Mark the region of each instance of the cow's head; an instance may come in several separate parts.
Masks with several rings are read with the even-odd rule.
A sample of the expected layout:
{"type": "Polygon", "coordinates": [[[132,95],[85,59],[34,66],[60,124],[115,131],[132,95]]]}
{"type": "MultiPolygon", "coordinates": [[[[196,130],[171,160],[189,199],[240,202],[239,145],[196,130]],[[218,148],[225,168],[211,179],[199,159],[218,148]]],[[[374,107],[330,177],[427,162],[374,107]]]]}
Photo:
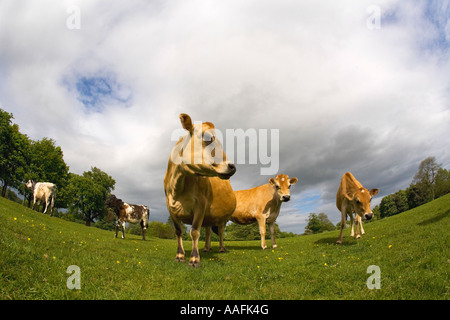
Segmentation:
{"type": "Polygon", "coordinates": [[[182,113],[180,119],[182,126],[188,132],[179,142],[172,152],[171,159],[174,163],[179,164],[186,173],[192,175],[212,177],[216,176],[222,179],[229,179],[236,171],[235,165],[229,160],[224,151],[221,142],[217,139],[214,125],[209,122],[205,122],[197,124],[193,124],[189,115],[182,113]]]}
{"type": "Polygon", "coordinates": [[[109,207],[115,209],[116,213],[120,210],[123,204],[123,202],[122,200],[117,198],[115,195],[111,194],[106,200],[105,204],[109,207]]]}
{"type": "Polygon", "coordinates": [[[28,189],[33,189],[33,188],[35,184],[36,183],[32,180],[28,180],[26,184],[25,184],[28,189]]]}
{"type": "Polygon", "coordinates": [[[362,218],[366,220],[370,220],[373,216],[373,213],[370,206],[371,199],[379,192],[379,189],[373,189],[369,190],[362,187],[357,190],[356,193],[352,194],[348,193],[345,195],[347,199],[351,201],[353,206],[353,211],[357,214],[362,218]]]}
{"type": "Polygon", "coordinates": [[[290,179],[288,175],[282,174],[280,174],[275,177],[275,179],[270,177],[269,182],[275,189],[275,191],[279,197],[280,201],[285,202],[289,201],[290,199],[290,189],[291,185],[293,185],[299,181],[296,177],[291,178],[290,179]]]}

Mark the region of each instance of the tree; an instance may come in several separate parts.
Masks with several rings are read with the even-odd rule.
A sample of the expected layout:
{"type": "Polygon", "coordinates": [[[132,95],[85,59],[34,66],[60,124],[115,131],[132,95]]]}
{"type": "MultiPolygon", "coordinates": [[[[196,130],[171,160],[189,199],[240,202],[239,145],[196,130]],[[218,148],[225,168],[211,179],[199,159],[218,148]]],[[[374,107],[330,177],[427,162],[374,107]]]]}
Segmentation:
{"type": "Polygon", "coordinates": [[[431,193],[429,189],[424,185],[419,183],[420,184],[411,184],[410,187],[406,189],[408,205],[409,209],[411,209],[417,207],[430,201],[431,197],[431,193]]]}
{"type": "Polygon", "coordinates": [[[450,193],[450,171],[446,169],[440,168],[436,176],[435,187],[435,192],[436,192],[435,196],[438,197],[442,196],[448,193],[450,193]]]}
{"type": "Polygon", "coordinates": [[[2,183],[1,196],[5,197],[7,189],[10,186],[17,188],[23,179],[25,172],[24,168],[26,163],[25,158],[27,151],[28,141],[29,141],[27,136],[20,133],[18,125],[12,123],[13,115],[1,109],[0,110],[0,180],[2,183]]]}
{"type": "MultiPolygon", "coordinates": [[[[44,138],[42,140],[34,141],[30,141],[29,150],[26,158],[27,162],[25,180],[31,179],[35,181],[44,182],[50,182],[56,184],[57,188],[56,207],[66,207],[67,205],[66,193],[64,191],[68,180],[69,168],[65,162],[63,156],[64,156],[61,147],[56,146],[56,142],[52,139],[44,138]]],[[[23,186],[19,186],[19,192],[30,199],[31,199],[31,192],[23,186]]]]}
{"type": "Polygon", "coordinates": [[[321,231],[321,232],[334,230],[335,228],[334,224],[329,220],[328,216],[324,213],[319,213],[318,218],[322,226],[321,231]]]}
{"type": "Polygon", "coordinates": [[[418,172],[416,174],[413,179],[413,183],[418,184],[422,184],[431,191],[431,200],[435,200],[435,187],[436,177],[441,166],[441,165],[437,163],[435,157],[428,157],[421,162],[419,168],[418,172]]]}
{"type": "Polygon", "coordinates": [[[381,200],[380,207],[380,214],[382,218],[389,217],[387,216],[392,216],[398,213],[398,211],[393,194],[386,196],[381,200]]]}
{"type": "Polygon", "coordinates": [[[94,167],[91,171],[85,172],[81,175],[74,174],[70,174],[70,180],[67,192],[69,195],[69,212],[76,212],[82,215],[84,220],[85,220],[86,226],[90,226],[92,222],[103,217],[106,214],[107,210],[105,203],[106,199],[114,188],[115,183],[114,179],[99,169],[94,167]]]}
{"type": "Polygon", "coordinates": [[[309,222],[305,228],[305,234],[310,234],[323,233],[321,232],[333,230],[336,228],[334,226],[328,218],[328,216],[324,213],[319,213],[318,215],[315,213],[310,213],[308,219],[305,221],[309,222]]]}
{"type": "Polygon", "coordinates": [[[384,197],[381,202],[379,209],[381,218],[382,218],[398,214],[405,211],[409,209],[408,200],[408,192],[404,190],[400,190],[395,193],[384,197]]]}

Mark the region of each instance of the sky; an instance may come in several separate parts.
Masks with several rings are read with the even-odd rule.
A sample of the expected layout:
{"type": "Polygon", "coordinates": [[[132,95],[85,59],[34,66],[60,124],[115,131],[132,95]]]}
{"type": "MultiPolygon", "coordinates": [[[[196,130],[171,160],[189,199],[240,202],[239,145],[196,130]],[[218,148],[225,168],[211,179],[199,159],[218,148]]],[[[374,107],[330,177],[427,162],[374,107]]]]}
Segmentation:
{"type": "Polygon", "coordinates": [[[278,140],[265,146],[278,156],[277,172],[270,175],[263,174],[261,169],[269,167],[259,153],[256,162],[237,163],[237,172],[230,180],[234,190],[246,189],[266,183],[279,172],[300,179],[291,191],[291,201],[283,204],[277,221],[282,231],[303,233],[309,212],[325,212],[333,223],[339,222],[340,214],[335,205],[336,192],[343,174],[350,170],[366,188],[380,188],[380,193],[372,200],[375,206],[386,195],[408,187],[422,160],[432,155],[446,168],[450,168],[450,1],[413,1],[369,0],[339,1],[199,0],[185,1],[39,0],[0,0],[0,108],[12,113],[21,131],[32,139],[53,138],[62,149],[70,171],[79,174],[96,166],[116,179],[115,194],[126,202],[150,206],[152,220],[166,221],[168,217],[163,188],[163,180],[169,156],[174,144],[173,133],[180,130],[179,113],[188,113],[194,121],[211,121],[226,136],[226,132],[241,129],[245,132],[255,132],[259,143],[265,130],[278,133],[278,140]]]}

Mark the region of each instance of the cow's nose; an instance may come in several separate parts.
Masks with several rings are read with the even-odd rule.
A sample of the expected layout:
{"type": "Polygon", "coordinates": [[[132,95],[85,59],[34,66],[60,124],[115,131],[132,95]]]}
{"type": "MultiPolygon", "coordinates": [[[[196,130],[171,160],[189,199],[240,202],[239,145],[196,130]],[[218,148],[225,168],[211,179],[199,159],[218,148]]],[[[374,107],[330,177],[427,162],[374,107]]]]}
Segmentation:
{"type": "Polygon", "coordinates": [[[228,163],[228,166],[229,170],[236,170],[236,166],[232,163],[228,163]]]}
{"type": "Polygon", "coordinates": [[[286,202],[290,200],[290,195],[283,195],[282,197],[283,201],[285,201],[286,202]]]}
{"type": "Polygon", "coordinates": [[[364,216],[366,220],[371,220],[371,219],[373,215],[373,213],[366,213],[364,216]]]}

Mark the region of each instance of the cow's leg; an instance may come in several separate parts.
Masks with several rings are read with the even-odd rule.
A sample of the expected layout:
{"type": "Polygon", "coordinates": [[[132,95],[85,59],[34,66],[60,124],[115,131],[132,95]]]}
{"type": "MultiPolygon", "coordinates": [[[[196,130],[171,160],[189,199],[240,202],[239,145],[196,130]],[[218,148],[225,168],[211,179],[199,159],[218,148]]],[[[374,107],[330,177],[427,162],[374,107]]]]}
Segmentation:
{"type": "Polygon", "coordinates": [[[115,229],[115,237],[116,239],[118,235],[118,231],[120,223],[117,219],[115,229]]]}
{"type": "Polygon", "coordinates": [[[359,218],[359,223],[361,231],[361,235],[364,235],[365,233],[364,229],[363,228],[362,218],[359,218]]]}
{"type": "Polygon", "coordinates": [[[265,241],[266,229],[266,220],[264,216],[260,216],[262,217],[257,218],[257,220],[261,237],[261,246],[263,250],[267,249],[267,246],[265,241]]]}
{"type": "Polygon", "coordinates": [[[180,222],[173,218],[172,219],[174,225],[177,238],[177,243],[178,247],[177,248],[177,252],[175,260],[177,262],[185,262],[185,252],[183,247],[182,238],[183,230],[182,226],[180,222]]]}
{"type": "Polygon", "coordinates": [[[192,240],[192,250],[190,258],[189,265],[196,268],[200,266],[200,257],[198,247],[198,240],[200,236],[200,231],[204,216],[204,213],[194,212],[194,217],[190,231],[190,235],[192,240]]]}
{"type": "Polygon", "coordinates": [[[205,227],[205,246],[203,250],[205,252],[209,252],[211,248],[211,237],[212,233],[211,231],[211,227],[205,227]]]}
{"type": "Polygon", "coordinates": [[[43,213],[45,214],[47,210],[49,202],[49,198],[46,198],[45,201],[45,207],[43,213]]]}
{"type": "Polygon", "coordinates": [[[350,216],[351,232],[350,236],[353,237],[354,235],[354,225],[356,218],[354,220],[353,215],[353,213],[351,213],[350,216]]]}
{"type": "Polygon", "coordinates": [[[147,230],[146,226],[146,222],[145,224],[144,220],[141,220],[140,224],[142,229],[142,233],[143,237],[142,240],[145,241],[145,238],[146,228],[147,230]]]}
{"type": "Polygon", "coordinates": [[[336,243],[339,244],[341,244],[343,240],[343,230],[346,223],[346,215],[345,210],[342,210],[341,208],[341,219],[340,234],[336,243]]]}
{"type": "Polygon", "coordinates": [[[271,242],[272,248],[277,248],[277,246],[275,240],[275,222],[273,222],[269,224],[269,228],[271,236],[271,242]]]}
{"type": "MultiPolygon", "coordinates": [[[[36,203],[36,199],[34,196],[33,201],[32,209],[33,211],[36,203]]],[[[39,208],[39,203],[38,206],[39,208]]]]}
{"type": "Polygon", "coordinates": [[[219,244],[219,252],[222,253],[226,251],[224,243],[224,232],[226,224],[226,221],[218,226],[219,244]]]}
{"type": "Polygon", "coordinates": [[[122,235],[122,239],[125,239],[125,234],[124,236],[126,223],[125,221],[122,221],[121,225],[122,235]]]}
{"type": "Polygon", "coordinates": [[[355,221],[356,229],[356,239],[360,239],[361,236],[360,235],[359,220],[361,220],[361,216],[360,218],[356,213],[355,221]]]}
{"type": "Polygon", "coordinates": [[[51,200],[50,212],[50,216],[54,215],[53,214],[53,209],[55,201],[55,197],[53,193],[51,200]]]}

